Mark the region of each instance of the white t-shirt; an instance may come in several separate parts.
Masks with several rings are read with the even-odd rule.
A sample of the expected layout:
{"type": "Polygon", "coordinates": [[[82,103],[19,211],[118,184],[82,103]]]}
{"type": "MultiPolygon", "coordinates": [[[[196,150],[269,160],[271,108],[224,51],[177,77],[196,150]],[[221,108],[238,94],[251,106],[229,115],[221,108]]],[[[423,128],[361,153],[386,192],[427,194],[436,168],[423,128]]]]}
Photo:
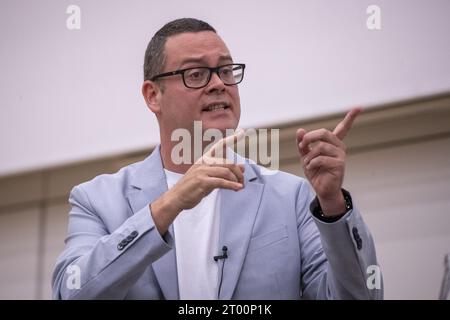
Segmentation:
{"type": "MultiPolygon", "coordinates": [[[[218,245],[220,214],[220,202],[218,189],[215,189],[207,196],[195,207],[191,209],[182,211],[173,222],[176,251],[177,270],[180,299],[217,299],[219,262],[214,262],[213,257],[218,254],[218,245]]],[[[169,171],[164,169],[169,190],[183,175],[169,171]]]]}

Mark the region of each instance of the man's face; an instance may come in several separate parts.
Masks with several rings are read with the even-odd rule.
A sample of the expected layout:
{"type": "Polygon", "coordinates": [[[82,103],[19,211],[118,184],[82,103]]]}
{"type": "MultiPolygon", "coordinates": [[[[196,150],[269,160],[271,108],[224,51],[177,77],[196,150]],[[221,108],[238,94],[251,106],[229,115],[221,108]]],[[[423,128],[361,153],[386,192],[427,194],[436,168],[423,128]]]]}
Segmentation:
{"type": "MultiPolygon", "coordinates": [[[[212,73],[210,81],[207,86],[199,89],[188,88],[183,84],[182,75],[171,76],[162,79],[164,88],[161,98],[160,105],[161,109],[159,117],[160,124],[164,127],[167,134],[178,128],[185,128],[192,131],[194,121],[202,121],[203,130],[214,128],[224,131],[228,128],[236,129],[240,116],[240,99],[237,85],[228,86],[223,83],[216,73],[212,73]],[[214,110],[206,110],[209,106],[222,104],[227,107],[214,110]]],[[[169,37],[165,45],[165,61],[164,72],[194,67],[214,67],[226,64],[233,63],[230,53],[222,39],[215,32],[205,31],[193,33],[184,33],[169,37]]]]}

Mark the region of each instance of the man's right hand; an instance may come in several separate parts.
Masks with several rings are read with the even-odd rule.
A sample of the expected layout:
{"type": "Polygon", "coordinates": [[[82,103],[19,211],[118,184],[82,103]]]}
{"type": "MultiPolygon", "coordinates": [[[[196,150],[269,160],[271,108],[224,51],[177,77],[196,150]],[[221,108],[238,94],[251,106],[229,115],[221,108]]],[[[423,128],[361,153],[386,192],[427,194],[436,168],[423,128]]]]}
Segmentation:
{"type": "Polygon", "coordinates": [[[244,166],[239,164],[229,163],[226,158],[216,156],[219,155],[225,155],[224,149],[233,142],[236,143],[244,136],[244,131],[242,129],[233,135],[222,139],[213,145],[211,149],[195,162],[180,180],[168,191],[150,205],[150,207],[155,225],[161,235],[164,235],[175,218],[183,210],[190,209],[196,206],[201,200],[215,189],[220,188],[228,189],[238,191],[244,187],[244,166]]]}

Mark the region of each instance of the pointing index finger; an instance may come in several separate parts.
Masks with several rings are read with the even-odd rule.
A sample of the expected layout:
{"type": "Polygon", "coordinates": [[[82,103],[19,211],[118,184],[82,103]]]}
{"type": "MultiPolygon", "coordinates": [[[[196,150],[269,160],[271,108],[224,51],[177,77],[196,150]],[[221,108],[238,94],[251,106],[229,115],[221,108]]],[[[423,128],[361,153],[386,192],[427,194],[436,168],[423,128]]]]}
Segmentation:
{"type": "Polygon", "coordinates": [[[219,150],[223,150],[224,146],[233,145],[239,141],[244,137],[245,130],[241,129],[239,129],[239,130],[232,135],[231,135],[220,140],[209,149],[205,154],[206,156],[210,157],[214,157],[219,150]]]}
{"type": "Polygon", "coordinates": [[[358,107],[353,109],[347,113],[345,117],[335,128],[333,132],[340,140],[343,140],[349,131],[357,115],[362,112],[362,108],[358,107]]]}

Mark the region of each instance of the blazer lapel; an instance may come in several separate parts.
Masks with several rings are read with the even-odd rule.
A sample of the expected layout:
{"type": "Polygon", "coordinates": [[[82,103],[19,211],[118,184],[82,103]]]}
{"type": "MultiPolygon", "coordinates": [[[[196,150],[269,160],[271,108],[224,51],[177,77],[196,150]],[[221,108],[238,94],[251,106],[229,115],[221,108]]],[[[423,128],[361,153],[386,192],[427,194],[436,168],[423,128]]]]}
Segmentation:
{"type": "MultiPolygon", "coordinates": [[[[218,249],[219,254],[223,245],[228,246],[228,257],[224,265],[222,284],[219,299],[223,299],[228,300],[232,298],[243,264],[252,232],[253,226],[259,206],[264,187],[259,181],[258,177],[252,167],[246,164],[244,175],[245,184],[243,189],[237,192],[230,190],[221,189],[221,206],[220,227],[218,249]]],[[[218,283],[220,283],[221,271],[219,271],[219,276],[218,283]]]]}
{"type": "MultiPolygon", "coordinates": [[[[157,146],[150,156],[143,161],[136,170],[130,181],[131,189],[127,196],[131,208],[134,214],[151,203],[163,194],[167,189],[167,183],[162,164],[159,146],[157,146]]],[[[175,247],[163,256],[152,264],[153,269],[161,289],[166,299],[179,299],[178,284],[176,265],[176,258],[175,247]]],[[[174,238],[173,228],[172,225],[169,229],[170,234],[174,238]]]]}

